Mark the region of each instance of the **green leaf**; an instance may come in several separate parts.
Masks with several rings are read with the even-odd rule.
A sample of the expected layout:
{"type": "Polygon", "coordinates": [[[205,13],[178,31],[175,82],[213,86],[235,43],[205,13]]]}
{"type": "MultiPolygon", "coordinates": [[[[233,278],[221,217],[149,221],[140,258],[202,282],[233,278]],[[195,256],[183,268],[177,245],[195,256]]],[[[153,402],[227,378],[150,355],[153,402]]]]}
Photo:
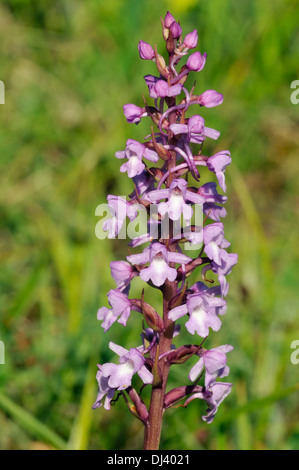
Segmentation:
{"type": "Polygon", "coordinates": [[[38,420],[28,412],[21,407],[15,403],[9,398],[0,392],[0,407],[21,425],[26,431],[34,436],[47,442],[57,449],[61,450],[65,450],[67,445],[65,441],[58,435],[38,420]]]}

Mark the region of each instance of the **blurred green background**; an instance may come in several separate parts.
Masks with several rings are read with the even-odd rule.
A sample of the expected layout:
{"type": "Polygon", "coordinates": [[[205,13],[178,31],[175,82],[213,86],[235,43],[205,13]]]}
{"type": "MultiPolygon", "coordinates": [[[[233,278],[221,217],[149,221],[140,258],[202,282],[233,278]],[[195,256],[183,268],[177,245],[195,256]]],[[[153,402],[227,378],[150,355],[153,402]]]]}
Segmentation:
{"type": "MultiPolygon", "coordinates": [[[[5,365],[0,365],[0,449],[133,449],[142,447],[143,426],[129,414],[121,399],[111,411],[91,410],[97,391],[95,376],[98,364],[115,359],[107,345],[110,339],[127,347],[139,345],[140,322],[132,315],[126,329],[117,323],[105,336],[96,317],[97,308],[107,304],[106,293],[114,284],[108,267],[110,261],[124,258],[127,253],[126,244],[118,241],[98,241],[94,234],[96,205],[104,202],[108,193],[123,195],[132,189],[131,182],[119,172],[119,163],[114,157],[115,151],[123,149],[127,138],[142,139],[149,131],[149,121],[131,127],[123,116],[122,105],[129,102],[143,105],[142,95],[148,93],[142,76],[155,72],[154,63],[139,60],[137,46],[139,39],[155,44],[164,52],[160,21],[168,9],[181,21],[184,34],[196,28],[199,32],[199,50],[208,54],[207,66],[196,79],[198,94],[209,88],[224,93],[224,104],[218,108],[202,110],[207,126],[221,130],[220,142],[205,146],[209,155],[223,149],[231,149],[233,163],[227,172],[228,216],[223,220],[232,251],[239,253],[239,263],[229,278],[228,310],[221,331],[210,335],[208,347],[229,343],[236,347],[229,357],[233,391],[221,406],[213,424],[209,425],[200,420],[206,406],[194,402],[186,409],[169,410],[165,413],[161,449],[299,449],[299,421],[298,366],[290,362],[292,340],[299,340],[298,315],[298,183],[299,105],[290,104],[291,82],[298,79],[299,9],[296,0],[212,0],[161,1],[129,0],[52,0],[2,0],[0,8],[1,79],[6,85],[6,103],[0,107],[0,191],[1,229],[0,262],[1,309],[0,336],[6,347],[5,365]]],[[[187,377],[186,367],[174,366],[170,378],[172,386],[182,385],[187,377]]],[[[176,344],[193,341],[186,333],[176,344]]]]}

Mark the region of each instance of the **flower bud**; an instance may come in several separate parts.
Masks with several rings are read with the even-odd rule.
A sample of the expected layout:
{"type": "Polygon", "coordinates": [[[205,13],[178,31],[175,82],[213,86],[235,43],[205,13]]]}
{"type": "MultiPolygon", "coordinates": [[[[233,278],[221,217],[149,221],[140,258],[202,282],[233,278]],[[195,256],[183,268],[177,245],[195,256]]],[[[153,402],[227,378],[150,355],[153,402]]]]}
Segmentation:
{"type": "Polygon", "coordinates": [[[196,386],[192,385],[190,386],[184,386],[178,387],[170,391],[165,395],[164,402],[164,407],[165,409],[170,407],[182,399],[186,397],[190,394],[195,392],[200,393],[204,389],[200,386],[196,385],[196,386]]]}
{"type": "Polygon", "coordinates": [[[161,181],[160,180],[164,175],[164,174],[160,168],[151,167],[150,169],[151,175],[152,173],[154,177],[157,182],[161,181]]]}
{"type": "Polygon", "coordinates": [[[198,51],[190,55],[187,61],[186,65],[188,69],[194,71],[198,72],[202,70],[204,67],[206,61],[206,57],[207,55],[205,52],[202,56],[198,51]]]}
{"type": "Polygon", "coordinates": [[[144,109],[141,108],[133,104],[127,104],[123,106],[124,115],[129,123],[136,123],[136,124],[140,122],[141,118],[144,113],[144,109]]]}
{"type": "Polygon", "coordinates": [[[148,413],[147,408],[140,396],[136,391],[134,388],[130,387],[128,391],[129,396],[133,403],[133,404],[130,405],[133,406],[132,412],[137,414],[140,419],[145,423],[148,418],[148,413]]]}
{"type": "Polygon", "coordinates": [[[168,11],[165,17],[164,22],[164,27],[169,28],[170,28],[171,24],[176,21],[175,20],[174,18],[169,11],[168,11]]]}
{"type": "Polygon", "coordinates": [[[202,352],[199,352],[199,347],[196,345],[186,345],[176,349],[168,354],[167,359],[170,364],[182,364],[184,363],[191,357],[195,354],[199,355],[202,352]]]}
{"type": "Polygon", "coordinates": [[[155,55],[154,50],[150,44],[141,40],[140,40],[138,44],[138,47],[140,58],[144,60],[150,60],[154,59],[155,55]]]}
{"type": "Polygon", "coordinates": [[[142,309],[146,323],[148,324],[148,326],[154,330],[159,332],[164,330],[164,324],[162,319],[158,314],[153,307],[142,300],[142,309]]]}
{"type": "Polygon", "coordinates": [[[182,32],[182,29],[179,24],[175,21],[171,24],[170,29],[172,36],[173,39],[177,39],[181,36],[182,32]]]}
{"type": "Polygon", "coordinates": [[[220,105],[223,101],[223,94],[219,93],[214,90],[208,90],[198,97],[199,101],[199,104],[208,108],[220,105]]]}
{"type": "MultiPolygon", "coordinates": [[[[157,142],[152,127],[152,148],[156,151],[160,158],[161,158],[166,161],[170,159],[171,157],[171,153],[161,144],[157,142]]],[[[161,172],[162,173],[161,178],[163,175],[163,173],[161,172]]]]}
{"type": "Polygon", "coordinates": [[[191,31],[193,32],[188,33],[184,39],[183,43],[185,46],[185,47],[189,49],[196,48],[198,43],[198,35],[197,30],[191,31]]]}

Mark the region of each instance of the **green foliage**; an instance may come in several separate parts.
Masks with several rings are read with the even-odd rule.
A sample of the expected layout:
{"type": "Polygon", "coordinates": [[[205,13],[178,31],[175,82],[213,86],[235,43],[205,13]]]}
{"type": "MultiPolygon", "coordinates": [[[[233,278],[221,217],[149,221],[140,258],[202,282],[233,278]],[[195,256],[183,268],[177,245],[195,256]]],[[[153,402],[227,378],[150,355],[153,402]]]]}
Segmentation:
{"type": "MultiPolygon", "coordinates": [[[[213,424],[208,426],[201,420],[202,404],[193,402],[185,409],[168,410],[165,417],[161,447],[165,449],[295,449],[299,447],[298,367],[290,362],[290,343],[298,338],[298,255],[297,230],[298,208],[296,192],[298,177],[298,107],[290,103],[290,83],[298,78],[298,9],[295,0],[256,1],[173,1],[147,2],[143,0],[56,0],[51,2],[27,0],[3,0],[0,7],[1,76],[6,88],[6,103],[0,107],[0,209],[1,213],[0,270],[0,339],[5,342],[6,364],[0,366],[0,449],[68,448],[73,449],[132,449],[142,447],[142,426],[129,413],[121,399],[109,412],[90,409],[96,395],[96,363],[114,360],[108,348],[109,334],[104,335],[96,316],[97,308],[107,304],[106,292],[115,285],[110,278],[109,264],[111,260],[124,258],[128,250],[122,241],[98,241],[94,235],[96,206],[104,202],[108,193],[123,195],[132,189],[131,182],[121,173],[113,153],[123,148],[128,137],[142,139],[149,131],[148,122],[137,127],[126,124],[121,106],[128,101],[142,106],[142,95],[147,92],[142,76],[154,72],[154,66],[139,59],[137,49],[139,38],[162,47],[159,18],[169,9],[180,18],[185,33],[199,29],[199,50],[208,53],[207,66],[197,79],[196,91],[215,88],[224,94],[224,103],[220,108],[203,110],[207,125],[222,131],[218,147],[206,145],[206,152],[229,148],[232,152],[233,164],[228,172],[228,215],[224,222],[233,251],[239,253],[239,262],[229,279],[228,310],[219,333],[210,336],[209,347],[227,343],[236,346],[229,358],[230,380],[235,384],[231,395],[221,406],[213,424]]],[[[141,325],[139,317],[132,316],[126,329],[116,324],[112,340],[125,346],[137,346],[141,325]]],[[[169,385],[180,385],[188,379],[185,368],[173,366],[169,385]]],[[[147,288],[144,296],[158,306],[161,299],[147,288]]],[[[137,282],[131,294],[141,293],[137,282]]],[[[192,339],[185,333],[185,342],[192,339]]]]}

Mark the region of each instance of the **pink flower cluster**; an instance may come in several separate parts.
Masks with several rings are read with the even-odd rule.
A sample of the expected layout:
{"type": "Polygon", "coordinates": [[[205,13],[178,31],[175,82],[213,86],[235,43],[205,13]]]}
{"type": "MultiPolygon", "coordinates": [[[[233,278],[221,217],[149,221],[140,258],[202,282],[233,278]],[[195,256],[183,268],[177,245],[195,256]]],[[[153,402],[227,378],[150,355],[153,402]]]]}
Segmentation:
{"type": "Polygon", "coordinates": [[[220,132],[207,126],[204,119],[199,113],[202,107],[210,108],[220,105],[224,99],[221,94],[211,89],[195,95],[195,86],[188,89],[186,81],[191,73],[203,71],[208,54],[192,50],[197,47],[198,37],[196,29],[183,37],[181,26],[168,11],[162,23],[163,35],[168,55],[168,61],[146,42],[140,40],[138,47],[140,58],[155,63],[158,74],[144,76],[152,103],[140,107],[133,104],[126,104],[123,109],[127,122],[138,124],[145,116],[152,121],[151,134],[141,143],[130,138],[126,143],[125,148],[114,155],[123,161],[119,171],[126,172],[132,183],[132,191],[127,200],[123,199],[117,213],[114,209],[119,201],[118,196],[108,195],[108,201],[112,216],[104,225],[111,239],[117,236],[127,217],[132,221],[136,216],[134,203],[142,204],[151,218],[150,205],[157,204],[156,219],[148,221],[157,225],[156,238],[152,239],[148,233],[130,243],[133,248],[145,243],[143,251],[128,255],[125,261],[115,261],[111,263],[111,273],[117,287],[108,292],[109,307],[103,306],[98,310],[98,319],[106,333],[116,321],[124,326],[129,322],[144,320],[148,327],[142,333],[142,344],[128,350],[110,342],[110,349],[119,356],[119,364],[109,363],[100,365],[97,376],[99,391],[94,407],[103,406],[108,410],[112,401],[121,393],[131,410],[147,427],[151,417],[151,411],[156,405],[155,398],[149,409],[134,388],[134,378],[137,374],[144,385],[150,385],[164,394],[163,409],[169,408],[182,401],[184,407],[197,398],[206,402],[209,411],[202,418],[208,422],[212,421],[221,402],[230,393],[232,384],[217,380],[228,375],[226,354],[234,348],[230,344],[207,350],[203,346],[212,331],[217,332],[221,326],[221,319],[226,311],[226,299],[229,287],[227,278],[237,261],[237,255],[226,250],[231,244],[224,238],[224,227],[221,220],[226,214],[224,207],[227,197],[218,193],[216,181],[212,181],[202,184],[200,171],[214,175],[222,191],[226,192],[225,171],[231,160],[230,151],[224,150],[207,157],[201,151],[206,139],[218,140],[220,132]],[[130,285],[137,277],[163,293],[163,312],[158,312],[145,300],[143,291],[137,299],[129,297],[130,285]],[[192,355],[199,359],[189,371],[190,383],[165,393],[169,368],[177,364],[185,363],[192,355]],[[171,341],[179,332],[175,322],[179,319],[184,322],[189,334],[199,336],[199,344],[187,345],[175,348],[171,341]],[[182,216],[189,223],[189,231],[180,237],[173,237],[172,227],[182,216]],[[196,256],[191,257],[183,253],[183,246],[186,241],[195,246],[202,239],[204,244],[196,256]],[[201,226],[191,225],[195,205],[200,206],[205,218],[201,226]],[[170,236],[165,239],[160,227],[165,218],[170,222],[170,236]],[[201,280],[190,286],[189,279],[194,270],[201,271],[201,280]],[[207,278],[208,270],[211,274],[213,280],[207,278]],[[217,280],[219,284],[210,286],[217,280]]]}

